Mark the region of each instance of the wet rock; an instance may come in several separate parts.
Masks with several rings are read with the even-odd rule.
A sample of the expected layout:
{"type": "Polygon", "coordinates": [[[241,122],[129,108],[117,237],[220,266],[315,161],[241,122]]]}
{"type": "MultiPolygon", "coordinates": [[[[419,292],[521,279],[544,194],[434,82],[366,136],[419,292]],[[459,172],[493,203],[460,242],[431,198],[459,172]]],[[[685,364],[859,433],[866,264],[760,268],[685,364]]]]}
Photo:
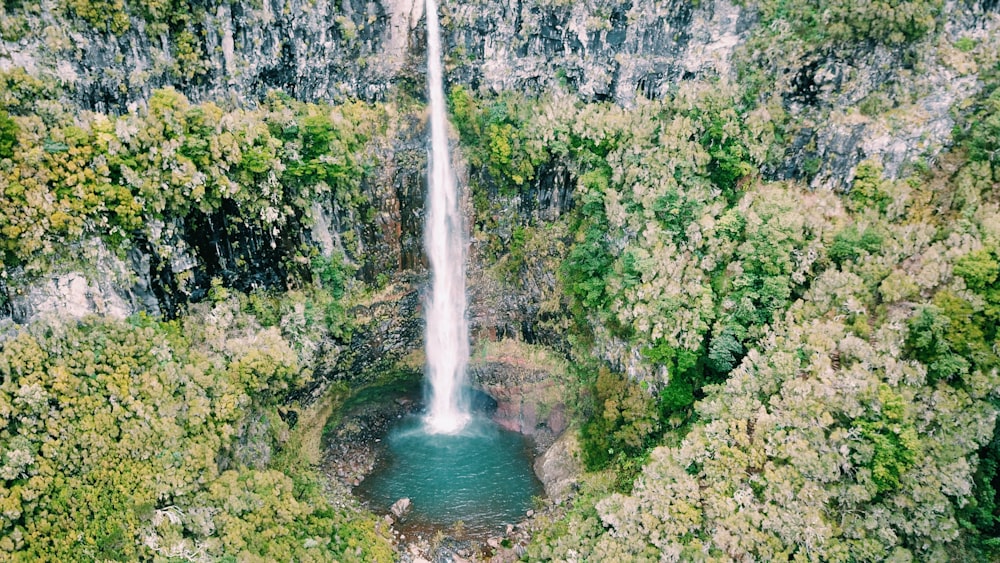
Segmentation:
{"type": "MultiPolygon", "coordinates": [[[[337,381],[347,381],[358,384],[370,383],[386,372],[399,369],[398,364],[403,357],[420,348],[422,342],[423,322],[420,316],[418,291],[415,287],[419,282],[419,278],[401,280],[397,283],[386,288],[368,303],[355,306],[350,313],[357,325],[348,344],[328,342],[318,352],[318,363],[311,386],[299,393],[300,398],[307,403],[320,395],[325,386],[337,381]]],[[[411,397],[399,397],[384,407],[393,411],[391,418],[398,414],[410,412],[415,406],[411,397]]],[[[372,414],[364,424],[369,425],[371,434],[380,435],[390,416],[372,414]]]]}
{"type": "MultiPolygon", "coordinates": [[[[194,77],[180,78],[172,71],[177,39],[166,35],[152,39],[145,21],[132,17],[130,29],[115,37],[103,26],[66,25],[55,3],[41,3],[39,30],[50,25],[62,29],[59,43],[41,33],[27,34],[19,43],[7,42],[10,59],[30,62],[27,67],[74,84],[78,102],[89,109],[119,111],[146,98],[151,89],[172,84],[194,99],[260,100],[270,89],[281,89],[300,99],[312,101],[342,98],[386,99],[395,85],[419,83],[425,40],[423,1],[413,0],[271,0],[228,2],[209,0],[192,25],[204,34],[197,51],[203,67],[194,77]]],[[[727,0],[693,3],[683,0],[670,0],[660,3],[561,3],[515,0],[484,0],[476,3],[446,1],[440,6],[449,76],[458,82],[494,90],[544,91],[561,84],[586,98],[631,103],[639,93],[650,98],[660,97],[677,79],[694,74],[730,74],[730,54],[745,38],[754,14],[727,0]]]]}
{"type": "Polygon", "coordinates": [[[521,354],[515,345],[509,349],[503,344],[485,359],[477,359],[468,367],[470,375],[477,385],[496,401],[496,408],[492,415],[493,420],[502,427],[533,437],[539,452],[547,448],[566,427],[567,421],[563,400],[559,366],[534,365],[521,354]]]}
{"type": "Polygon", "coordinates": [[[412,508],[412,503],[410,499],[405,497],[398,500],[391,506],[390,511],[395,517],[396,519],[401,520],[409,513],[412,508]]]}
{"type": "Polygon", "coordinates": [[[326,437],[325,452],[321,466],[324,473],[331,479],[349,488],[359,486],[370,473],[374,470],[383,451],[382,438],[386,433],[391,422],[416,408],[417,404],[412,400],[403,404],[392,400],[368,402],[343,414],[341,421],[326,437]]]}

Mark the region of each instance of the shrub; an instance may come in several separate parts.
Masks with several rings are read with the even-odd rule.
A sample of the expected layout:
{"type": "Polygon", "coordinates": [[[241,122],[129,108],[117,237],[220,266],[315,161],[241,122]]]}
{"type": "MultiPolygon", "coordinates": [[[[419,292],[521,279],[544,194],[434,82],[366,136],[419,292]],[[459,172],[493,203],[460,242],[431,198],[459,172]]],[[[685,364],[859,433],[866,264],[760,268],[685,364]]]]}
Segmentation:
{"type": "Polygon", "coordinates": [[[17,139],[18,133],[18,129],[17,125],[6,110],[0,110],[0,158],[10,158],[14,156],[14,150],[18,143],[17,139]]]}
{"type": "MultiPolygon", "coordinates": [[[[140,315],[128,323],[93,319],[67,324],[36,324],[15,331],[0,352],[0,479],[0,537],[19,536],[18,545],[0,545],[1,552],[16,559],[92,559],[135,560],[152,558],[158,549],[201,546],[213,557],[241,553],[276,559],[304,558],[301,537],[328,538],[318,546],[330,558],[339,550],[368,549],[372,544],[338,545],[330,539],[345,517],[332,510],[319,492],[293,491],[291,476],[238,465],[233,457],[242,418],[280,401],[302,374],[295,355],[271,330],[258,329],[248,338],[245,325],[237,321],[205,323],[202,318],[164,324],[140,315]],[[49,432],[57,432],[61,439],[52,442],[49,432]]],[[[256,444],[257,451],[271,451],[273,444],[256,444]]],[[[271,440],[270,436],[243,436],[248,440],[271,440]]],[[[280,419],[271,411],[269,418],[280,424],[280,419]]]]}
{"type": "Polygon", "coordinates": [[[120,35],[127,31],[130,27],[129,15],[124,0],[65,0],[68,8],[71,12],[92,26],[102,31],[107,30],[116,35],[120,35]]]}
{"type": "Polygon", "coordinates": [[[606,469],[615,458],[621,463],[627,463],[627,459],[642,455],[652,444],[660,429],[655,404],[651,396],[637,384],[602,367],[599,371],[596,379],[591,388],[594,404],[594,412],[581,428],[581,446],[583,461],[588,470],[606,469]]]}
{"type": "Polygon", "coordinates": [[[928,377],[931,383],[941,380],[951,380],[967,372],[969,368],[969,362],[954,351],[948,337],[952,321],[935,305],[929,305],[921,308],[909,321],[909,330],[906,341],[906,348],[908,355],[926,365],[928,377]]]}
{"type": "Polygon", "coordinates": [[[984,248],[967,254],[956,261],[953,271],[955,275],[964,279],[968,288],[978,292],[982,292],[991,287],[996,281],[1000,272],[1000,263],[998,263],[992,250],[984,248]]]}
{"type": "Polygon", "coordinates": [[[864,438],[872,443],[874,452],[869,464],[878,495],[894,491],[899,488],[901,476],[914,466],[920,454],[920,441],[914,426],[906,421],[904,401],[899,395],[893,392],[889,386],[883,384],[879,387],[878,398],[880,405],[879,416],[873,420],[859,421],[858,425],[864,438]]]}
{"type": "Polygon", "coordinates": [[[860,232],[856,226],[852,225],[837,234],[827,251],[829,259],[839,266],[843,267],[845,263],[858,260],[863,254],[874,255],[878,253],[881,248],[883,241],[882,237],[874,228],[867,228],[860,232]]]}
{"type": "Polygon", "coordinates": [[[883,187],[883,168],[881,164],[872,160],[866,160],[858,165],[848,198],[850,208],[855,211],[862,211],[870,208],[884,213],[892,199],[883,187]]]}
{"type": "Polygon", "coordinates": [[[764,26],[776,20],[787,21],[798,36],[804,40],[818,45],[851,43],[868,41],[896,45],[917,40],[939,29],[944,5],[944,0],[879,0],[868,2],[856,2],[852,0],[760,0],[758,4],[761,10],[764,26]]]}

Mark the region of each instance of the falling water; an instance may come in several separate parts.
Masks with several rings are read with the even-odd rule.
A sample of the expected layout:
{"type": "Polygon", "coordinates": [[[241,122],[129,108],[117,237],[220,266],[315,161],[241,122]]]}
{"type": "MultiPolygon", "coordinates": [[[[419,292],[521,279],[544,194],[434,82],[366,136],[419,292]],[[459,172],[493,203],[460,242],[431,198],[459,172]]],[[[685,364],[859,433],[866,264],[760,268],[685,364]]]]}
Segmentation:
{"type": "Polygon", "coordinates": [[[443,85],[439,23],[435,0],[426,0],[428,39],[428,67],[431,113],[431,150],[428,183],[428,208],[425,229],[425,244],[432,271],[432,290],[426,305],[426,350],[430,385],[429,410],[426,422],[431,433],[455,433],[462,429],[469,418],[464,392],[466,369],[469,354],[468,329],[465,314],[465,236],[454,176],[450,166],[445,103],[443,85]]]}

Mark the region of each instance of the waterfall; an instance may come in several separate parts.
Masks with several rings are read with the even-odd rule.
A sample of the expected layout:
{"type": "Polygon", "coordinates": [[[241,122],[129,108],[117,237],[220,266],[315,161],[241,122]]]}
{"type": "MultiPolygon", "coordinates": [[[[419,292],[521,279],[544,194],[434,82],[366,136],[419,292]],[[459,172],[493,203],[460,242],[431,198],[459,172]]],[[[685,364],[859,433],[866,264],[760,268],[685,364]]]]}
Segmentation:
{"type": "Polygon", "coordinates": [[[429,410],[426,421],[429,431],[436,433],[455,433],[463,427],[469,418],[465,391],[466,367],[469,355],[469,338],[466,318],[465,267],[466,242],[455,178],[451,167],[446,127],[447,123],[443,83],[440,34],[436,0],[426,0],[428,43],[428,74],[431,115],[431,152],[429,160],[427,211],[425,227],[425,245],[432,271],[432,289],[426,303],[426,341],[427,371],[430,384],[429,410]]]}

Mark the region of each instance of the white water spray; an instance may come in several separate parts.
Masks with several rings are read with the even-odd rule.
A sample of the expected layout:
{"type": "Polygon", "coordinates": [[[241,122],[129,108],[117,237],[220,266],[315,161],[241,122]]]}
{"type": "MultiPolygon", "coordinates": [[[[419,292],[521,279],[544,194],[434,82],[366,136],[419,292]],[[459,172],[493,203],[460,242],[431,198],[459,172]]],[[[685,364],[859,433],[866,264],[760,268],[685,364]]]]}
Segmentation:
{"type": "Polygon", "coordinates": [[[467,364],[469,356],[469,338],[466,318],[465,267],[466,240],[454,175],[451,169],[447,133],[446,109],[444,96],[439,23],[435,0],[426,0],[428,43],[428,73],[431,114],[431,149],[428,182],[427,216],[425,227],[425,246],[432,268],[432,290],[426,304],[426,348],[428,377],[431,385],[427,428],[432,433],[456,433],[464,427],[469,418],[464,392],[467,364]]]}

